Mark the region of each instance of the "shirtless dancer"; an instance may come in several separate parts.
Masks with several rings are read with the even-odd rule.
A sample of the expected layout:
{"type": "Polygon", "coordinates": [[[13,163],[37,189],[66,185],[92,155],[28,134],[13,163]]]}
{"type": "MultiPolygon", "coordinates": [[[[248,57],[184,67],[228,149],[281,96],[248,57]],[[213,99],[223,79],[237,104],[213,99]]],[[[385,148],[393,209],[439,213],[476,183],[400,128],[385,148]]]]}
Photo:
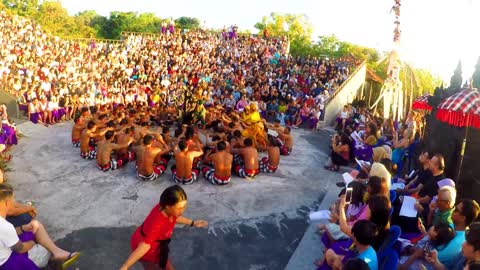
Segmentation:
{"type": "MultiPolygon", "coordinates": [[[[166,126],[162,128],[162,133],[163,141],[166,145],[171,146],[173,147],[174,143],[170,135],[170,128],[167,126],[166,126]]],[[[160,157],[160,158],[166,165],[170,161],[173,156],[173,152],[168,152],[160,157]]],[[[158,160],[158,157],[157,158],[158,160]]]]}
{"type": "Polygon", "coordinates": [[[241,148],[236,148],[232,149],[232,154],[237,154],[243,159],[243,164],[237,163],[233,165],[235,165],[234,170],[236,174],[240,177],[244,178],[253,179],[259,172],[259,168],[258,153],[257,149],[253,145],[253,140],[250,138],[245,138],[244,143],[245,147],[241,148]]]}
{"type": "Polygon", "coordinates": [[[111,155],[113,150],[118,150],[123,148],[127,148],[134,140],[131,136],[126,143],[119,144],[113,143],[114,136],[114,132],[110,130],[105,133],[105,140],[100,141],[98,144],[97,165],[98,168],[103,171],[115,170],[124,166],[129,162],[128,158],[122,157],[117,154],[117,159],[112,158],[111,155]]]}
{"type": "Polygon", "coordinates": [[[202,168],[202,172],[204,176],[207,180],[213,184],[222,185],[228,184],[231,179],[231,170],[233,158],[233,155],[227,151],[227,145],[225,141],[219,141],[216,146],[217,152],[212,154],[208,154],[203,162],[206,164],[213,161],[213,168],[207,167],[207,166],[202,168]]]}
{"type": "MultiPolygon", "coordinates": [[[[117,135],[117,144],[124,144],[130,140],[131,138],[134,142],[136,140],[133,136],[134,132],[132,127],[126,127],[123,132],[117,135]]],[[[133,151],[128,150],[128,144],[127,147],[123,147],[117,150],[117,156],[121,159],[128,159],[126,160],[131,161],[135,160],[135,152],[133,151]]]]}
{"type": "Polygon", "coordinates": [[[95,122],[91,121],[87,124],[87,128],[82,131],[80,141],[80,154],[82,158],[87,159],[95,159],[96,157],[96,152],[94,146],[90,145],[90,141],[92,137],[93,138],[100,136],[103,136],[107,131],[112,130],[111,128],[107,128],[98,132],[96,132],[96,127],[97,129],[95,122]]]}
{"type": "Polygon", "coordinates": [[[280,150],[281,155],[286,155],[286,156],[290,155],[293,149],[293,138],[291,135],[291,131],[290,127],[285,127],[283,130],[279,129],[277,129],[279,142],[281,143],[280,150]]]}
{"type": "Polygon", "coordinates": [[[80,139],[83,129],[85,129],[85,125],[81,117],[76,117],[74,120],[74,125],[72,128],[72,136],[71,134],[72,140],[72,145],[77,148],[80,147],[80,139]]]}
{"type": "MultiPolygon", "coordinates": [[[[164,164],[154,164],[155,158],[158,155],[162,155],[170,151],[170,149],[164,149],[153,146],[154,139],[152,135],[146,135],[143,139],[143,145],[136,147],[137,173],[137,179],[144,181],[152,181],[156,179],[165,172],[166,168],[164,164]]],[[[157,140],[161,140],[163,143],[163,140],[159,134],[156,137],[157,140]]]]}
{"type": "Polygon", "coordinates": [[[92,120],[93,119],[91,115],[88,107],[83,107],[81,110],[80,117],[83,123],[88,122],[92,120]]]}
{"type": "MultiPolygon", "coordinates": [[[[187,185],[191,184],[196,181],[199,173],[199,170],[196,168],[192,168],[194,159],[203,155],[203,150],[190,150],[189,147],[190,147],[185,140],[181,140],[178,144],[178,147],[175,147],[174,152],[175,159],[176,163],[171,169],[173,176],[173,180],[177,183],[187,185]]],[[[196,147],[191,146],[195,149],[196,147]]]]}
{"type": "Polygon", "coordinates": [[[280,146],[276,139],[272,136],[268,134],[268,142],[267,147],[268,157],[263,157],[259,163],[260,172],[265,173],[273,173],[277,170],[280,160],[280,150],[279,146],[280,146]]]}

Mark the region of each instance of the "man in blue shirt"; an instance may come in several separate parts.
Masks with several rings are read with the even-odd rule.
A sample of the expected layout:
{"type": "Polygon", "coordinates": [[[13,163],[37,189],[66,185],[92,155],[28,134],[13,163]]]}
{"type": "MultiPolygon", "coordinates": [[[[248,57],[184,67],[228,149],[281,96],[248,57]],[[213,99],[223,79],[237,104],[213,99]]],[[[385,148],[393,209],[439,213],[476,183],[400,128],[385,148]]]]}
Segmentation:
{"type": "Polygon", "coordinates": [[[233,91],[233,99],[234,97],[235,101],[239,102],[237,101],[240,100],[241,96],[241,94],[236,87],[233,91]]]}
{"type": "Polygon", "coordinates": [[[480,260],[480,223],[471,223],[479,217],[480,211],[480,206],[475,200],[465,199],[460,202],[455,208],[452,217],[456,232],[456,236],[446,245],[444,249],[438,251],[434,250],[430,254],[426,254],[426,260],[431,263],[435,270],[453,269],[454,270],[462,270],[466,262],[475,261],[480,260]]]}
{"type": "Polygon", "coordinates": [[[361,259],[367,263],[371,270],[378,270],[378,261],[377,257],[376,252],[371,245],[375,237],[376,231],[376,225],[369,221],[365,220],[361,220],[356,222],[352,228],[352,239],[355,245],[359,252],[357,258],[361,259]]]}

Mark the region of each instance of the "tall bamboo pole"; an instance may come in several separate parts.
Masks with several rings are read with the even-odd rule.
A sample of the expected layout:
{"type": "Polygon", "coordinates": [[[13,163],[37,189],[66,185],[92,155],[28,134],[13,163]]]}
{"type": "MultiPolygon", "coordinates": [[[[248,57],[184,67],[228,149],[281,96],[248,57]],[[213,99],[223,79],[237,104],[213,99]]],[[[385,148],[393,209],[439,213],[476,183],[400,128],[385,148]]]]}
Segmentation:
{"type": "Polygon", "coordinates": [[[413,72],[412,68],[410,67],[411,76],[410,77],[410,103],[409,105],[410,109],[413,103],[413,76],[415,76],[415,74],[413,72]]]}

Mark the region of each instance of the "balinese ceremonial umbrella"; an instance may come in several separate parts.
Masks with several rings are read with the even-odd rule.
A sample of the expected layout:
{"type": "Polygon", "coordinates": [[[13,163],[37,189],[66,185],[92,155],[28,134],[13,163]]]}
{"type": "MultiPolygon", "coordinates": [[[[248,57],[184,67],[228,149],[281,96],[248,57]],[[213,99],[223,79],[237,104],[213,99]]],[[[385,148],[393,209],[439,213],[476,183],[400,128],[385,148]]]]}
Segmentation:
{"type": "Polygon", "coordinates": [[[462,90],[446,99],[438,105],[437,109],[436,118],[443,122],[446,122],[451,125],[457,127],[465,127],[465,133],[462,145],[461,152],[460,163],[456,179],[458,184],[461,172],[469,127],[480,128],[480,93],[475,89],[462,89],[462,90]]]}
{"type": "Polygon", "coordinates": [[[429,94],[425,94],[415,99],[412,105],[412,109],[415,110],[427,111],[431,111],[432,110],[432,106],[428,104],[428,99],[431,95],[429,94]]]}

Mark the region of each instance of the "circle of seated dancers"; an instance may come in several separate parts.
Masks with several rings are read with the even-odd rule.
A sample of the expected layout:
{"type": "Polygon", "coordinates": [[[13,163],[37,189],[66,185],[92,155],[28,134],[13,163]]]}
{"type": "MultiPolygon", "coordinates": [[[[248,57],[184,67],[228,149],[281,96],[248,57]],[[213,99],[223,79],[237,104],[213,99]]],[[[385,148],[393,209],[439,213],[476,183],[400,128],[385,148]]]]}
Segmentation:
{"type": "Polygon", "coordinates": [[[172,159],[176,163],[170,167],[173,181],[186,185],[194,183],[201,175],[212,184],[223,185],[230,183],[232,173],[242,178],[252,179],[260,173],[275,173],[279,165],[281,155],[289,155],[293,147],[293,141],[289,127],[281,127],[278,120],[272,125],[260,117],[255,104],[247,105],[242,113],[231,110],[225,110],[220,106],[205,108],[201,102],[194,102],[192,109],[184,113],[183,124],[179,124],[178,114],[174,116],[160,107],[153,108],[141,103],[125,106],[102,105],[92,114],[89,107],[84,107],[75,119],[71,135],[73,146],[79,148],[81,157],[90,160],[95,159],[97,168],[103,171],[115,170],[124,167],[130,162],[136,162],[136,177],[143,181],[152,181],[164,174],[172,159]],[[265,152],[266,156],[259,158],[259,152],[265,152]],[[200,106],[205,113],[198,114],[200,106]]]}

